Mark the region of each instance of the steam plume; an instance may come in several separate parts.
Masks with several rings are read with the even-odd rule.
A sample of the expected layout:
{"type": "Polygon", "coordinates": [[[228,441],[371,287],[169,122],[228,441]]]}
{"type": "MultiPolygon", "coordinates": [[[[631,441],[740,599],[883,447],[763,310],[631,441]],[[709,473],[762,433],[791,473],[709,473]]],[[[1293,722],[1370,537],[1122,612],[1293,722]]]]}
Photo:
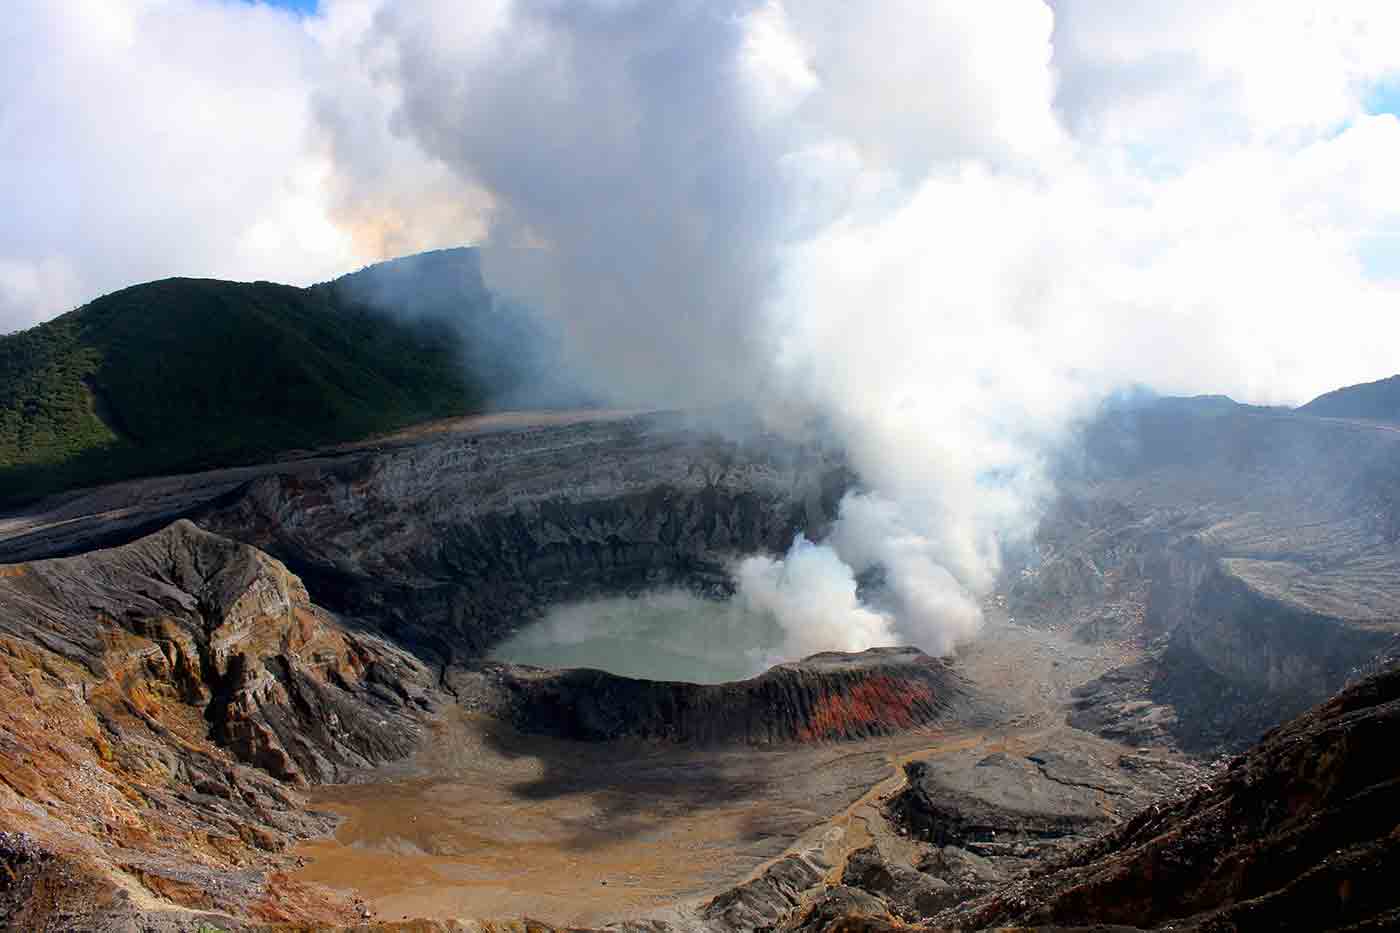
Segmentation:
{"type": "MultiPolygon", "coordinates": [[[[489,235],[488,278],[554,312],[599,391],[634,404],[703,404],[739,398],[766,412],[780,430],[791,413],[819,414],[843,440],[865,485],[847,498],[827,541],[797,540],[785,557],[751,556],[735,567],[742,600],[782,622],[789,653],[907,641],[943,653],[978,629],[979,599],[995,582],[1002,545],[1028,535],[1049,489],[1041,463],[1069,424],[1116,384],[1147,381],[1167,390],[1212,384],[1269,402],[1292,391],[1278,376],[1311,340],[1332,341],[1329,330],[1292,322],[1261,336],[1237,316],[1246,299],[1294,308],[1311,287],[1347,294],[1358,318],[1375,317],[1396,289],[1359,274],[1345,222],[1329,247],[1307,233],[1325,212],[1302,159],[1258,201],[1243,228],[1206,194],[1306,148],[1325,163],[1367,132],[1366,165],[1382,147],[1400,154],[1395,118],[1351,112],[1357,126],[1329,140],[1317,128],[1342,103],[1331,97],[1235,162],[1227,129],[1204,127],[1191,150],[1172,143],[1180,128],[1125,121],[1142,103],[1087,94],[1100,46],[1080,41],[1101,26],[1074,4],[1016,0],[863,4],[742,0],[655,3],[504,0],[480,7],[465,30],[452,3],[383,7],[371,41],[398,97],[395,127],[494,203],[489,235]],[[875,604],[863,603],[857,581],[873,571],[885,582],[875,604]],[[1282,188],[1297,194],[1285,217],[1269,203],[1282,188]],[[1251,284],[1242,292],[1218,268],[1222,262],[1251,284]],[[1159,162],[1132,157],[1147,144],[1159,162]]],[[[1201,88],[1220,76],[1248,109],[1255,89],[1221,57],[1202,63],[1201,88]]],[[[1229,29],[1231,21],[1204,9],[1182,28],[1229,29]]],[[[1361,70],[1374,77],[1400,62],[1374,49],[1361,70]]]]}

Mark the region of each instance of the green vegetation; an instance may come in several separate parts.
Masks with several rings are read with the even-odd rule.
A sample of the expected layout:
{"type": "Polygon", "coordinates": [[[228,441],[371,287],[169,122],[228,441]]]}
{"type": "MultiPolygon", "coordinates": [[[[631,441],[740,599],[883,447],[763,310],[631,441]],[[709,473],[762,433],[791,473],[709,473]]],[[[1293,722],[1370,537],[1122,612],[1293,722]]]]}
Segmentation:
{"type": "MultiPolygon", "coordinates": [[[[346,296],[353,292],[330,285],[301,289],[268,283],[241,284],[209,280],[172,279],[126,288],[37,327],[0,338],[0,504],[12,505],[60,490],[138,476],[253,462],[283,451],[345,441],[424,420],[480,411],[486,391],[466,370],[463,331],[440,316],[392,316],[346,296]]],[[[462,301],[481,303],[485,292],[467,290],[462,301]]]]}

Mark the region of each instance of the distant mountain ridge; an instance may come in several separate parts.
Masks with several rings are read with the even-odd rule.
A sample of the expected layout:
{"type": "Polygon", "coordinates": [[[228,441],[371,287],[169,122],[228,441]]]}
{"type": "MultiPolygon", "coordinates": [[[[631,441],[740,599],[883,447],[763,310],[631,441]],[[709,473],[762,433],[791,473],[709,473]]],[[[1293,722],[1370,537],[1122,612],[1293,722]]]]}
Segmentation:
{"type": "Polygon", "coordinates": [[[15,504],[61,490],[126,478],[258,461],[282,451],[348,441],[421,421],[480,412],[500,399],[527,398],[528,368],[546,343],[524,311],[494,297],[482,281],[476,249],[454,249],[391,261],[309,288],[176,277],[122,289],[39,326],[0,338],[0,504],[15,504]]]}
{"type": "Polygon", "coordinates": [[[1338,389],[1324,394],[1298,409],[1302,413],[1321,416],[1386,421],[1400,421],[1400,374],[1383,380],[1338,389]]]}
{"type": "Polygon", "coordinates": [[[1400,374],[1374,382],[1344,387],[1328,392],[1299,407],[1258,405],[1238,402],[1225,394],[1210,394],[1191,396],[1160,395],[1146,387],[1137,386],[1113,396],[1104,403],[1106,411],[1126,411],[1150,409],[1203,416],[1249,413],[1262,414],[1280,414],[1297,413],[1316,416],[1400,422],[1400,374]]]}

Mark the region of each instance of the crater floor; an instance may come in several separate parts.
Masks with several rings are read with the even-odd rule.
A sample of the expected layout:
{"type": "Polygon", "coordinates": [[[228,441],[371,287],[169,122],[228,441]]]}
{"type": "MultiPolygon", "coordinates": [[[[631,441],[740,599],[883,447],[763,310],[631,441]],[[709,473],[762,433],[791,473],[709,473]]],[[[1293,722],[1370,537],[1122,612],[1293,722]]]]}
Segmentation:
{"type": "MultiPolygon", "coordinates": [[[[977,725],[919,729],[900,736],[825,744],[697,749],[637,742],[577,742],[517,734],[494,719],[457,710],[435,725],[436,732],[412,761],[381,768],[369,782],[313,789],[312,803],[345,817],[333,838],[303,843],[295,852],[306,860],[296,879],[357,892],[379,920],[532,917],[557,925],[592,925],[651,916],[674,921],[695,915],[709,898],[758,875],[783,853],[818,845],[830,866],[842,866],[850,852],[876,842],[895,862],[915,860],[918,848],[886,816],[882,804],[906,784],[902,766],[916,760],[939,762],[947,773],[972,774],[992,785],[1021,779],[1016,774],[975,766],[992,755],[1023,757],[1045,749],[1122,777],[1106,794],[1089,792],[1109,821],[1192,772],[1192,766],[1164,754],[1160,767],[1128,774],[1116,763],[1134,750],[1067,727],[1063,716],[1072,688],[1134,658],[1132,648],[1077,643],[1056,632],[1011,624],[993,607],[986,634],[954,662],[981,696],[977,725]]],[[[1052,806],[1053,783],[1031,786],[1032,805],[1052,806]]]]}

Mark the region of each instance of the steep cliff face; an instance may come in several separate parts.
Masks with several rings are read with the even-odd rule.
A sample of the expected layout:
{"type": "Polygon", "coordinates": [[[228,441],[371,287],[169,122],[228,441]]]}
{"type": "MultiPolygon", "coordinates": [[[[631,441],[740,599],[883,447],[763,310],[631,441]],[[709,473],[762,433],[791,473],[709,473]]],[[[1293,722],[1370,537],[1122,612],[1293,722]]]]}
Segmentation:
{"type": "MultiPolygon", "coordinates": [[[[222,910],[269,919],[341,915],[325,896],[269,882],[291,841],[328,830],[330,817],[307,810],[296,788],[407,754],[417,744],[425,711],[434,704],[433,676],[421,663],[372,635],[349,632],[310,600],[300,581],[279,562],[253,549],[181,522],[128,546],[78,557],[0,566],[0,811],[8,829],[22,833],[11,848],[33,850],[24,865],[78,880],[125,910],[155,898],[196,909],[222,910]]],[[[45,900],[31,898],[26,909],[45,910],[45,900]]]]}
{"type": "Polygon", "coordinates": [[[1217,674],[1239,683],[1285,697],[1291,695],[1307,699],[1305,706],[1337,690],[1360,661],[1375,656],[1390,640],[1394,627],[1385,619],[1348,618],[1342,606],[1333,614],[1319,612],[1253,585],[1254,561],[1225,559],[1218,564],[1195,591],[1189,620],[1180,629],[1180,639],[1217,674]]]}
{"type": "Polygon", "coordinates": [[[830,520],[851,476],[831,454],[755,438],[741,443],[694,430],[678,417],[648,416],[621,421],[521,430],[454,439],[371,456],[344,467],[257,479],[197,517],[201,525],[265,549],[288,563],[326,606],[367,620],[400,643],[445,660],[469,660],[550,603],[587,594],[678,583],[722,590],[727,585],[726,562],[736,554],[785,550],[798,530],[819,530],[830,520]]]}

